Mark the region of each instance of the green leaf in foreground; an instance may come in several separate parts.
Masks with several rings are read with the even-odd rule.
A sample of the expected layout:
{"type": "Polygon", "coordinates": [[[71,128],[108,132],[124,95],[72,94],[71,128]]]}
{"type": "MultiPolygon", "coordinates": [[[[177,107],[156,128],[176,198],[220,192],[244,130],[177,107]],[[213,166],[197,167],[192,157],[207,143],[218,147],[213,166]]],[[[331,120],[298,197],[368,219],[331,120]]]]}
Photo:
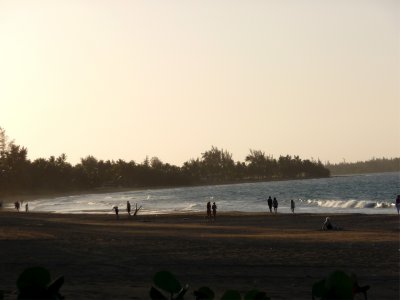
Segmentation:
{"type": "Polygon", "coordinates": [[[153,287],[152,286],[150,291],[149,295],[150,293],[150,298],[153,300],[167,300],[169,299],[162,294],[162,293],[153,287]]]}
{"type": "Polygon", "coordinates": [[[51,278],[50,274],[48,270],[42,267],[32,267],[26,269],[22,272],[17,280],[17,287],[20,293],[21,292],[28,290],[26,289],[41,288],[46,289],[51,280],[51,278]]]}
{"type": "Polygon", "coordinates": [[[329,298],[336,299],[353,299],[353,282],[352,278],[342,271],[333,271],[328,277],[325,283],[325,287],[327,288],[328,292],[329,298]]]}
{"type": "Polygon", "coordinates": [[[214,292],[208,287],[202,286],[204,287],[200,287],[198,290],[194,291],[194,295],[196,298],[196,300],[213,300],[215,296],[214,292]]]}
{"type": "Polygon", "coordinates": [[[62,276],[51,282],[51,278],[50,274],[48,270],[42,267],[32,267],[23,271],[17,279],[18,297],[19,300],[26,299],[43,299],[52,300],[63,299],[59,291],[64,282],[64,277],[62,276]]]}
{"type": "Polygon", "coordinates": [[[312,289],[312,298],[315,299],[314,297],[323,298],[327,295],[327,290],[325,286],[325,279],[323,279],[313,284],[312,289]]]}
{"type": "Polygon", "coordinates": [[[241,296],[239,292],[235,290],[229,290],[225,292],[222,297],[221,300],[241,300],[241,296]]]}
{"type": "Polygon", "coordinates": [[[266,294],[267,293],[256,290],[251,290],[245,294],[244,300],[270,300],[270,298],[266,296],[266,294]]]}
{"type": "Polygon", "coordinates": [[[180,283],[173,274],[167,271],[161,271],[156,273],[153,279],[154,284],[159,288],[171,294],[179,293],[181,291],[182,287],[180,283]]]}

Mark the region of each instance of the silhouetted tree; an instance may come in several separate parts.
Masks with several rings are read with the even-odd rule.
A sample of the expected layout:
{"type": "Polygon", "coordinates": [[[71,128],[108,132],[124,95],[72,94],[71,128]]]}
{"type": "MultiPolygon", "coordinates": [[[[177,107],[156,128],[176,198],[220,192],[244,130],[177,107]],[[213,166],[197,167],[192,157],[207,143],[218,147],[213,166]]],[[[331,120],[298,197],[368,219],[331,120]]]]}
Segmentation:
{"type": "Polygon", "coordinates": [[[7,137],[4,129],[0,127],[0,156],[3,154],[6,149],[7,141],[7,137]]]}
{"type": "Polygon", "coordinates": [[[32,162],[27,159],[27,149],[7,140],[4,130],[0,128],[0,194],[10,193],[36,191],[48,192],[90,189],[101,187],[123,187],[168,186],[220,183],[260,180],[326,177],[330,175],[329,170],[319,161],[302,160],[297,156],[280,156],[278,161],[259,150],[251,150],[243,162],[234,162],[231,153],[213,146],[211,149],[201,154],[201,158],[193,159],[186,162],[180,167],[164,163],[158,157],[146,158],[141,164],[137,164],[133,161],[127,162],[120,159],[116,161],[108,161],[99,160],[90,155],[81,159],[80,163],[73,166],[67,162],[67,157],[64,153],[58,157],[52,156],[48,159],[40,158],[36,159],[32,162]]]}
{"type": "Polygon", "coordinates": [[[216,147],[212,146],[211,150],[202,153],[202,165],[204,169],[204,173],[211,182],[220,182],[226,180],[233,179],[234,162],[230,153],[224,150],[220,150],[216,147]]]}
{"type": "Polygon", "coordinates": [[[246,156],[245,160],[248,164],[249,174],[259,179],[261,179],[266,177],[267,169],[267,160],[264,152],[260,150],[254,150],[250,149],[250,153],[246,156]]]}
{"type": "Polygon", "coordinates": [[[400,158],[389,158],[391,159],[383,158],[373,158],[367,161],[362,161],[351,163],[344,162],[336,164],[332,164],[328,162],[325,167],[330,170],[332,174],[336,175],[349,174],[366,173],[389,172],[400,172],[400,158]]]}

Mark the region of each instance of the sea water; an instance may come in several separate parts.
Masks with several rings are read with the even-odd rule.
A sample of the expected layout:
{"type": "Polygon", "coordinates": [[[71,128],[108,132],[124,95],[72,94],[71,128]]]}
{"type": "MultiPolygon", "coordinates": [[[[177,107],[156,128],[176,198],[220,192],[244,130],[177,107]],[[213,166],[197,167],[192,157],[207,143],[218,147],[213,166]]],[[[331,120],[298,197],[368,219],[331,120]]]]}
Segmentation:
{"type": "Polygon", "coordinates": [[[87,194],[47,199],[38,199],[29,203],[30,210],[40,212],[71,213],[113,213],[112,207],[118,206],[121,213],[126,212],[126,202],[130,200],[133,210],[136,204],[142,207],[139,214],[155,214],[201,212],[205,211],[207,201],[216,202],[219,211],[252,212],[268,212],[267,200],[268,196],[276,197],[279,203],[278,213],[290,213],[290,199],[294,200],[296,205],[295,212],[302,213],[336,213],[391,214],[397,213],[394,204],[396,197],[400,192],[400,172],[389,173],[368,174],[345,176],[338,176],[320,179],[293,180],[204,186],[157,189],[148,189],[99,194],[87,194]]]}

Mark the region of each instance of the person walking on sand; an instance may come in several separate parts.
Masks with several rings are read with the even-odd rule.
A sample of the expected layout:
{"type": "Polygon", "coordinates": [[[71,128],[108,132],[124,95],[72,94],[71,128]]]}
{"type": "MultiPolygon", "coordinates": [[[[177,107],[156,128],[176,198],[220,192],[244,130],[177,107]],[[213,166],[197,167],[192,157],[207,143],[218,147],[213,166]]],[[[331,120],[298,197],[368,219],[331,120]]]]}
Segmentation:
{"type": "Polygon", "coordinates": [[[129,201],[127,201],[127,208],[128,218],[131,214],[131,205],[129,201]]]}
{"type": "Polygon", "coordinates": [[[294,213],[295,207],[295,203],[293,199],[291,201],[291,209],[292,213],[294,213]]]}
{"type": "Polygon", "coordinates": [[[276,196],[275,198],[274,196],[273,203],[274,212],[277,213],[278,203],[277,198],[276,200],[276,196]]]}
{"type": "Polygon", "coordinates": [[[114,206],[113,209],[114,210],[116,215],[116,219],[119,219],[119,210],[118,206],[114,206]]]}
{"type": "Polygon", "coordinates": [[[213,202],[212,209],[214,222],[216,219],[216,214],[217,206],[215,202],[213,202]]]}
{"type": "Polygon", "coordinates": [[[396,202],[396,207],[399,215],[400,213],[400,195],[397,195],[396,202]]]}
{"type": "Polygon", "coordinates": [[[19,212],[20,207],[20,203],[17,201],[13,204],[15,205],[15,209],[19,212]]]}
{"type": "Polygon", "coordinates": [[[272,202],[273,202],[271,197],[270,195],[267,201],[270,212],[271,214],[272,212],[272,202]]]}
{"type": "Polygon", "coordinates": [[[210,220],[211,220],[211,205],[210,201],[208,202],[207,203],[206,209],[207,211],[207,219],[210,220]]]}

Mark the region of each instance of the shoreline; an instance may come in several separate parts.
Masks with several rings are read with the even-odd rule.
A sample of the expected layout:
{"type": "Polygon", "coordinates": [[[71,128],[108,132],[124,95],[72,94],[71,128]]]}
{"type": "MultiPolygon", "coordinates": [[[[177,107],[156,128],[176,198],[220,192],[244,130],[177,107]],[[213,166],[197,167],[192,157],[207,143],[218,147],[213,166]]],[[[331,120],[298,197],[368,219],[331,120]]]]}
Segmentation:
{"type": "Polygon", "coordinates": [[[312,284],[328,275],[332,271],[338,269],[357,274],[360,285],[370,285],[369,299],[397,299],[399,295],[398,251],[399,217],[395,215],[330,214],[333,223],[345,229],[340,231],[321,231],[326,214],[316,214],[218,213],[216,222],[208,222],[204,217],[204,213],[192,213],[128,217],[121,214],[119,221],[112,215],[2,212],[0,214],[0,247],[2,251],[0,258],[0,289],[5,291],[5,299],[16,299],[15,284],[17,276],[27,267],[39,265],[48,269],[53,278],[64,274],[65,282],[60,293],[68,299],[148,299],[148,293],[155,273],[162,270],[169,270],[184,284],[189,283],[188,299],[192,299],[192,292],[201,286],[208,286],[215,291],[218,300],[226,289],[237,289],[243,293],[251,289],[264,290],[271,299],[310,299],[312,284]]]}
{"type": "Polygon", "coordinates": [[[100,187],[92,189],[86,190],[82,190],[62,192],[30,192],[19,194],[10,195],[6,195],[0,196],[0,200],[4,203],[11,203],[17,201],[31,201],[36,200],[41,198],[44,199],[60,197],[74,196],[76,195],[116,193],[130,191],[134,191],[166,189],[184,188],[188,188],[210,186],[230,185],[241,184],[253,183],[272,182],[276,182],[283,181],[281,182],[292,181],[314,179],[333,178],[334,176],[328,177],[316,177],[304,178],[282,179],[256,180],[233,181],[229,182],[221,183],[209,183],[188,185],[168,186],[148,186],[127,188],[123,187],[100,187]]]}
{"type": "MultiPolygon", "coordinates": [[[[49,191],[35,192],[26,192],[18,194],[13,194],[7,195],[7,194],[0,196],[0,203],[7,204],[17,201],[32,201],[40,199],[45,199],[63,197],[84,195],[93,194],[98,194],[119,193],[133,191],[154,190],[165,189],[188,188],[210,186],[217,186],[232,185],[243,184],[277,182],[282,182],[315,179],[322,179],[353,176],[360,176],[381,173],[366,173],[354,174],[332,175],[328,177],[308,178],[279,179],[261,180],[249,180],[220,183],[209,183],[188,185],[170,186],[147,186],[131,187],[127,188],[123,187],[101,187],[85,190],[79,190],[60,192],[49,191]]],[[[396,172],[382,172],[385,173],[398,173],[396,172]]]]}

